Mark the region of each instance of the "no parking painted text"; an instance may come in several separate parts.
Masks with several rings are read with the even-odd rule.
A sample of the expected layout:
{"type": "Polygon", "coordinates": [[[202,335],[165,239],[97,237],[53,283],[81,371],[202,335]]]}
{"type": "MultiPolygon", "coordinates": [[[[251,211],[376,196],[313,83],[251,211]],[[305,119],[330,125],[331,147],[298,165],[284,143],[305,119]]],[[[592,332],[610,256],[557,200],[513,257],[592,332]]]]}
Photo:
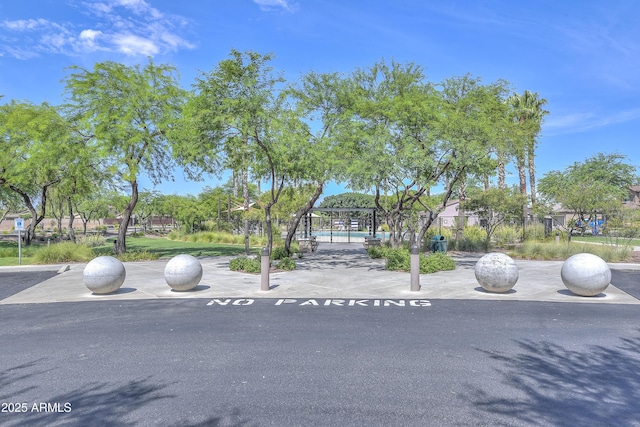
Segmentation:
{"type": "MultiPolygon", "coordinates": [[[[430,307],[432,303],[428,300],[420,299],[411,299],[407,300],[403,299],[292,299],[289,298],[285,299],[276,299],[274,305],[277,306],[291,305],[302,306],[319,306],[328,307],[332,306],[345,307],[430,307]]],[[[253,305],[256,300],[245,298],[236,299],[230,298],[213,299],[206,304],[209,306],[246,306],[253,305]]]]}

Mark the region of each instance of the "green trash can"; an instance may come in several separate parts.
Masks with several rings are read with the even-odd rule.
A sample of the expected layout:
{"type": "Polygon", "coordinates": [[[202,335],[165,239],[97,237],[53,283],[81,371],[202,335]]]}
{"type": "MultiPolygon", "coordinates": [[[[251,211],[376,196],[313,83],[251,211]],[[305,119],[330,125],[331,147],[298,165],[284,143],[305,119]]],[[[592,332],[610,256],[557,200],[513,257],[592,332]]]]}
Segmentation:
{"type": "Polygon", "coordinates": [[[432,252],[442,252],[446,253],[447,251],[447,242],[444,236],[438,235],[434,235],[430,243],[430,248],[432,252]]]}

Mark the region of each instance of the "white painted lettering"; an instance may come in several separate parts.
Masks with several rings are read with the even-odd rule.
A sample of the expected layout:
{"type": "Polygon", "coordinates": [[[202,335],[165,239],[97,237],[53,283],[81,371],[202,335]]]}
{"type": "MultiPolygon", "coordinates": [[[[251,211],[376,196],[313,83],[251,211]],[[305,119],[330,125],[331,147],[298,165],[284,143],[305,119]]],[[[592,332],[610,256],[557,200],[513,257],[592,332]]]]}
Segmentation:
{"type": "Polygon", "coordinates": [[[253,299],[239,299],[235,301],[234,300],[233,305],[238,306],[242,306],[251,305],[255,302],[254,301],[253,299]]]}
{"type": "Polygon", "coordinates": [[[324,305],[327,306],[333,305],[338,306],[344,306],[345,300],[341,300],[335,299],[336,300],[329,299],[325,301],[324,305]]]}
{"type": "Polygon", "coordinates": [[[314,299],[310,299],[306,301],[305,301],[300,304],[300,306],[304,306],[309,305],[317,306],[320,304],[314,299]]]}
{"type": "Polygon", "coordinates": [[[298,301],[295,299],[280,299],[274,304],[277,305],[288,304],[292,304],[298,301]]]}
{"type": "Polygon", "coordinates": [[[393,305],[398,306],[404,307],[405,305],[405,301],[403,300],[396,301],[392,300],[384,300],[384,305],[385,307],[393,305]]]}
{"type": "Polygon", "coordinates": [[[367,307],[368,305],[368,301],[370,300],[350,300],[348,305],[351,306],[363,306],[367,307]]]}
{"type": "Polygon", "coordinates": [[[214,299],[207,304],[208,305],[212,305],[216,304],[224,306],[228,305],[232,300],[233,299],[214,299]]]}
{"type": "Polygon", "coordinates": [[[419,307],[430,307],[431,305],[430,301],[428,300],[410,300],[409,303],[410,306],[419,307]]]}

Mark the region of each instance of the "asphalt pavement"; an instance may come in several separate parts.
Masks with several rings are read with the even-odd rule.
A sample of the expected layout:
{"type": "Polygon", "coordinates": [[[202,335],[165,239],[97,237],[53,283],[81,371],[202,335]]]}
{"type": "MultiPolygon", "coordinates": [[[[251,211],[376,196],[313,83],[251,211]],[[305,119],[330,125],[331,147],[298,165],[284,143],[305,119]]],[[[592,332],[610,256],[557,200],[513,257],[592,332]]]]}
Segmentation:
{"type": "Polygon", "coordinates": [[[473,426],[640,426],[640,329],[638,300],[639,272],[635,265],[612,265],[612,283],[601,296],[586,298],[568,294],[559,278],[560,263],[518,262],[521,276],[512,293],[491,296],[479,289],[473,274],[474,257],[457,255],[457,270],[421,276],[422,290],[411,293],[408,273],[386,272],[379,261],[367,260],[361,248],[335,246],[304,257],[297,272],[272,273],[272,290],[259,292],[259,276],[228,272],[228,259],[201,259],[205,272],[200,289],[184,293],[167,291],[162,276],[163,262],[126,264],[127,276],[123,290],[112,295],[92,295],[82,283],[82,265],[41,268],[0,269],[0,288],[6,288],[0,307],[0,426],[473,426]]]}

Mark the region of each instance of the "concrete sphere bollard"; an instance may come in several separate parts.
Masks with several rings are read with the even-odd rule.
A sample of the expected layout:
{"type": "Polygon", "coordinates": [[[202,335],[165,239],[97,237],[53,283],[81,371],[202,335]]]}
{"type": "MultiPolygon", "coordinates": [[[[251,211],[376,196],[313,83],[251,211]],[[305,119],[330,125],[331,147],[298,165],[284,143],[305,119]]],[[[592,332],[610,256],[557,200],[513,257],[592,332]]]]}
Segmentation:
{"type": "Polygon", "coordinates": [[[607,288],[611,280],[611,270],[605,261],[599,257],[595,255],[587,253],[580,253],[572,256],[567,259],[562,266],[561,271],[561,277],[564,284],[572,293],[582,296],[594,296],[599,294],[607,288]]]}
{"type": "Polygon", "coordinates": [[[202,267],[198,259],[188,254],[182,254],[174,257],[166,264],[164,272],[165,280],[170,287],[176,291],[186,291],[195,288],[201,280],[203,273],[202,267]]]}
{"type": "Polygon", "coordinates": [[[114,257],[108,256],[99,256],[88,263],[83,270],[83,278],[85,286],[95,294],[108,294],[117,291],[122,285],[126,276],[126,271],[122,262],[114,257]]]}
{"type": "Polygon", "coordinates": [[[519,277],[518,267],[513,259],[507,255],[502,253],[488,253],[479,259],[475,267],[475,276],[479,284],[487,291],[500,293],[507,292],[513,288],[519,277]]]}

